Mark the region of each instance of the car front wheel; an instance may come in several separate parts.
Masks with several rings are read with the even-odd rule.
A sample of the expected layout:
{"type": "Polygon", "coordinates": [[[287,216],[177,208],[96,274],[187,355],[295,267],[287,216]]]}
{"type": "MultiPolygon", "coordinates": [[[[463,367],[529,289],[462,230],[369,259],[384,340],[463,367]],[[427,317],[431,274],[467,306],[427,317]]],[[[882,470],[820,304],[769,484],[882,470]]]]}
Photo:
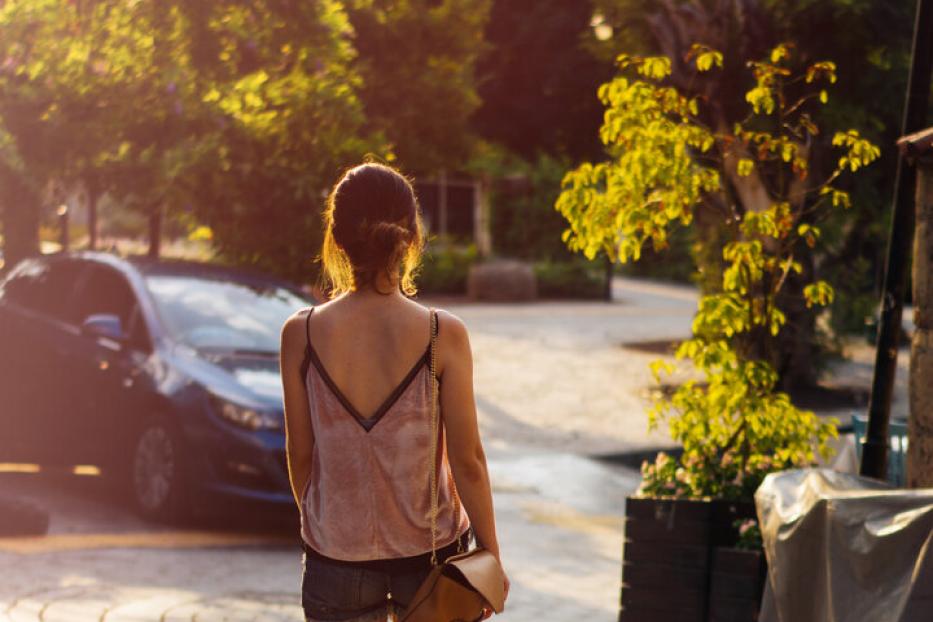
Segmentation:
{"type": "Polygon", "coordinates": [[[136,508],[141,515],[148,519],[166,522],[174,522],[183,518],[187,513],[187,506],[184,455],[178,433],[165,423],[160,421],[153,421],[143,426],[136,438],[130,466],[130,478],[133,500],[136,508]]]}

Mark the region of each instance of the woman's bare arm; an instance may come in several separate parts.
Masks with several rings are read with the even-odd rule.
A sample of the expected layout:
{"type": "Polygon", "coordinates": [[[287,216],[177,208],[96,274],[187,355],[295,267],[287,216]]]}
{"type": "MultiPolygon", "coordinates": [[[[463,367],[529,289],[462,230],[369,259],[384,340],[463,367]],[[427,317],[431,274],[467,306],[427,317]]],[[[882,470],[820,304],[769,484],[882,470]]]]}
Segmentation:
{"type": "Polygon", "coordinates": [[[496,532],[492,494],[485,455],[479,433],[473,388],[473,368],[472,353],[466,328],[460,319],[446,312],[439,312],[438,355],[438,373],[440,380],[440,405],[447,436],[447,446],[451,468],[464,507],[473,526],[478,542],[498,558],[500,554],[496,532]]]}
{"type": "Polygon", "coordinates": [[[283,398],[285,414],[286,446],[289,480],[296,503],[300,506],[300,496],[310,476],[313,444],[314,440],[310,417],[308,397],[304,379],[301,374],[301,366],[306,348],[305,317],[303,313],[296,312],[286,320],[281,330],[280,357],[280,369],[283,385],[283,398]]]}

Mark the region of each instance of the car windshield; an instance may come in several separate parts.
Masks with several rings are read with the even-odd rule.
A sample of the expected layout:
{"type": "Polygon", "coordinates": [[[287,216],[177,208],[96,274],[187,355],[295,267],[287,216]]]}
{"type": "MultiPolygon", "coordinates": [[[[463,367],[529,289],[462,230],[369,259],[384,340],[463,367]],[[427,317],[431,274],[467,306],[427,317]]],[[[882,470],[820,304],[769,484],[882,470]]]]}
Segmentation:
{"type": "Polygon", "coordinates": [[[288,289],[275,285],[264,285],[190,276],[164,275],[149,275],[145,279],[165,328],[174,339],[197,349],[215,349],[275,353],[279,350],[281,328],[286,319],[299,308],[311,305],[312,301],[288,289]]]}

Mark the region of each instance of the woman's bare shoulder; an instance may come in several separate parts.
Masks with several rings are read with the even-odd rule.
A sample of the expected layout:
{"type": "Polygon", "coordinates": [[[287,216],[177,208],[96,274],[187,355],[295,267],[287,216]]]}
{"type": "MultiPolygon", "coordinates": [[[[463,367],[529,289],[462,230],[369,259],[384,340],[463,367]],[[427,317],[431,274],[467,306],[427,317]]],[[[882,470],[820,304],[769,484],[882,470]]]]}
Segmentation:
{"type": "Polygon", "coordinates": [[[284,322],[281,328],[281,345],[283,353],[287,350],[294,350],[304,347],[305,336],[305,328],[307,317],[312,307],[303,307],[293,312],[284,322]]]}
{"type": "Polygon", "coordinates": [[[438,308],[438,338],[455,345],[469,347],[469,332],[465,323],[459,316],[447,310],[438,308]]]}

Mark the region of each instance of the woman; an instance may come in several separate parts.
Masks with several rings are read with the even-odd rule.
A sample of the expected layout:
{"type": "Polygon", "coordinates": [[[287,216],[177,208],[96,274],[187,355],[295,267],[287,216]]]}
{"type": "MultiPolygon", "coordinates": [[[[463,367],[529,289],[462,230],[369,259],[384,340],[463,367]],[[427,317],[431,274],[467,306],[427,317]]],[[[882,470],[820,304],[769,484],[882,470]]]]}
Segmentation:
{"type": "Polygon", "coordinates": [[[408,298],[415,293],[413,277],[420,260],[424,240],[419,208],[410,182],[389,166],[367,163],[348,170],[332,189],[327,202],[322,260],[324,272],[336,297],[328,302],[293,314],[282,327],[280,364],[283,379],[289,477],[301,517],[301,534],[305,550],[301,600],[307,620],[385,621],[404,610],[431,567],[432,537],[430,478],[432,389],[431,356],[435,359],[441,422],[435,471],[438,501],[435,532],[438,561],[468,547],[470,536],[499,558],[489,477],[478,430],[472,383],[472,356],[466,328],[456,315],[430,310],[408,298]],[[431,349],[431,330],[436,336],[436,350],[431,349]]]}

